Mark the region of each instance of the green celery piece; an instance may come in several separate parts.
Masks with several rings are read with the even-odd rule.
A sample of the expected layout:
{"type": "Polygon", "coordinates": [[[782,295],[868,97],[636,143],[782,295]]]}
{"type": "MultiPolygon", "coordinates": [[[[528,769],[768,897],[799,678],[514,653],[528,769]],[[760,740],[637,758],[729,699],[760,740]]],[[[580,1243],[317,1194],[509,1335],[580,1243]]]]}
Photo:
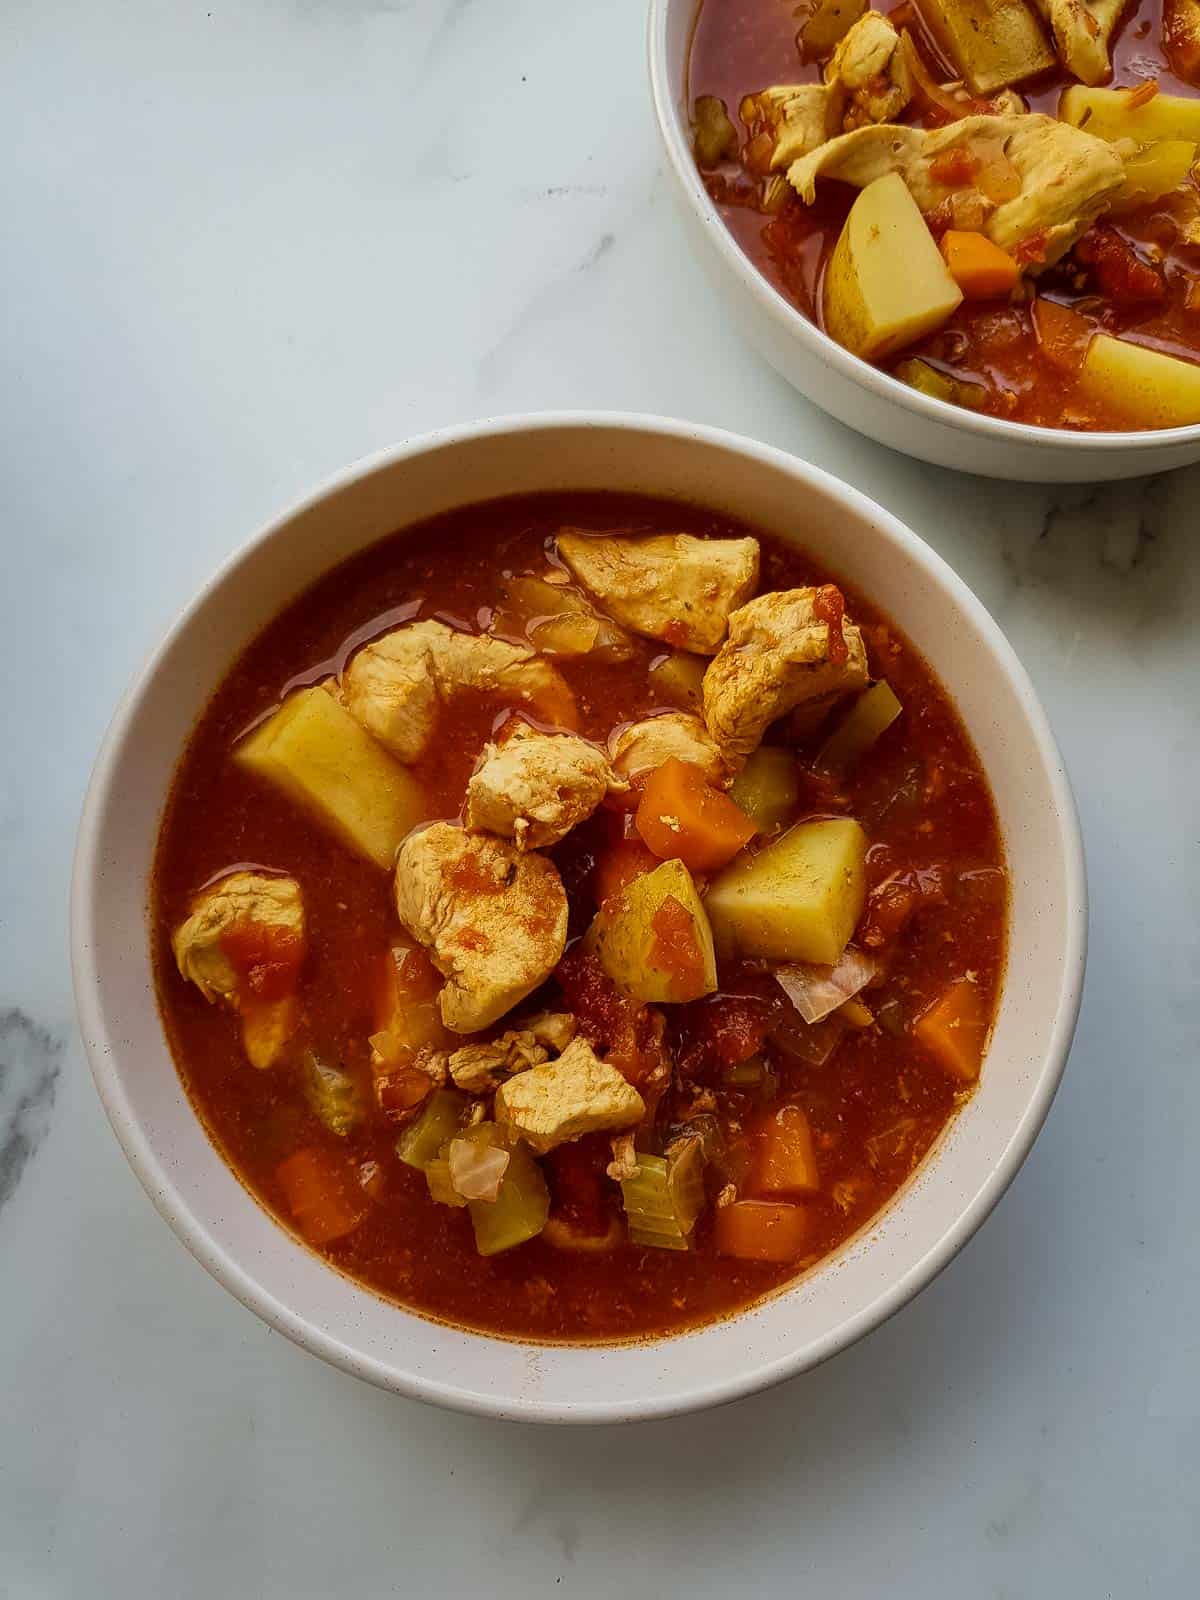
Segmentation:
{"type": "Polygon", "coordinates": [[[704,1156],[699,1138],[677,1141],[667,1158],[639,1153],[637,1171],[633,1177],[622,1181],[622,1195],[631,1237],[634,1242],[676,1249],[685,1248],[705,1202],[703,1178],[704,1156]]]}
{"type": "Polygon", "coordinates": [[[331,1133],[344,1138],[361,1119],[364,1113],[362,1093],[354,1078],[340,1069],[324,1062],[311,1050],[304,1054],[305,1096],[314,1114],[331,1133]]]}
{"type": "Polygon", "coordinates": [[[465,1208],[468,1202],[451,1186],[449,1160],[440,1157],[426,1164],[425,1175],[430,1195],[435,1202],[457,1208],[465,1208]]]}
{"type": "Polygon", "coordinates": [[[468,1203],[478,1253],[483,1256],[495,1255],[527,1241],[543,1231],[549,1212],[549,1193],[540,1167],[526,1146],[510,1142],[506,1131],[494,1123],[483,1122],[465,1130],[458,1137],[509,1150],[510,1158],[496,1201],[472,1201],[468,1203]]]}
{"type": "Polygon", "coordinates": [[[396,1144],[396,1152],[401,1161],[423,1172],[430,1162],[438,1157],[444,1144],[458,1132],[467,1108],[466,1097],[452,1090],[438,1089],[431,1097],[420,1114],[400,1135],[396,1144]]]}
{"type": "Polygon", "coordinates": [[[818,752],[814,765],[822,770],[835,774],[844,772],[865,755],[902,712],[902,705],[886,681],[880,680],[861,694],[843,720],[834,730],[818,752]]]}

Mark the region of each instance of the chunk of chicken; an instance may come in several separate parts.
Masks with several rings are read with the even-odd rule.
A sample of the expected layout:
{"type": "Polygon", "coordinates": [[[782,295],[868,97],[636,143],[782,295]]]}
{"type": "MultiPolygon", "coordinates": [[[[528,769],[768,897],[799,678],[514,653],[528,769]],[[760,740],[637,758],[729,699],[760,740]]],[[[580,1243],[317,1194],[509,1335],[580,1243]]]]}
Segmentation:
{"type": "Polygon", "coordinates": [[[617,1069],[600,1060],[587,1040],[575,1039],[558,1059],[521,1073],[501,1085],[495,1096],[496,1121],[507,1124],[537,1152],[542,1154],[590,1132],[628,1127],[640,1121],[646,1109],[642,1098],[617,1069]]]}
{"type": "Polygon", "coordinates": [[[846,131],[867,124],[894,121],[907,106],[913,95],[913,81],[906,57],[900,49],[900,36],[893,24],[877,11],[867,11],[849,30],[837,46],[825,69],[826,84],[842,86],[848,99],[841,121],[846,131]]]}
{"type": "Polygon", "coordinates": [[[817,613],[819,589],[808,587],[764,594],[732,616],[728,642],[710,665],[704,680],[704,709],[709,731],[722,749],[744,759],[756,749],[769,725],[804,702],[835,692],[844,692],[863,687],[867,680],[866,654],[860,630],[848,617],[842,620],[840,649],[835,628],[817,613]]]}
{"type": "Polygon", "coordinates": [[[742,99],[739,112],[749,134],[748,150],[752,153],[756,170],[779,172],[842,131],[842,115],[846,97],[842,84],[772,85],[742,99]]]}
{"type": "Polygon", "coordinates": [[[813,203],[818,178],[832,178],[863,188],[888,172],[900,173],[922,212],[927,215],[955,196],[978,195],[979,228],[1006,251],[1020,253],[1020,245],[1029,242],[1028,267],[1033,272],[1058,260],[1107,206],[1124,179],[1124,164],[1112,145],[1056,119],[1039,114],[970,116],[938,130],[888,125],[864,127],[833,140],[791,166],[787,176],[805,203],[813,203]],[[966,153],[975,176],[964,184],[953,163],[937,159],[959,149],[966,153]],[[983,191],[998,178],[1020,184],[1013,198],[996,201],[983,191]]]}
{"type": "Polygon", "coordinates": [[[548,859],[535,853],[522,853],[504,839],[472,834],[442,821],[408,837],[398,853],[395,878],[395,899],[399,920],[429,952],[447,981],[438,998],[443,1023],[456,1033],[474,1032],[490,1025],[541,984],[562,958],[567,930],[567,900],[558,872],[548,859]]]}
{"type": "Polygon", "coordinates": [[[507,696],[514,707],[529,709],[546,721],[573,727],[575,720],[574,697],[560,671],[529,648],[490,637],[465,634],[433,620],[398,628],[358,650],[343,671],[340,686],[342,702],[359,723],[400,760],[411,763],[423,757],[434,737],[440,705],[462,689],[507,696]]]}
{"type": "Polygon", "coordinates": [[[529,1019],[492,1041],[464,1046],[450,1055],[449,1069],[456,1086],[468,1093],[488,1094],[507,1078],[541,1064],[563,1051],[576,1035],[576,1020],[571,1014],[546,1012],[529,1019]]]}
{"type": "Polygon", "coordinates": [[[558,842],[596,809],[610,791],[625,792],[629,783],[615,774],[602,750],[573,734],[540,734],[519,721],[503,743],[487,745],[467,788],[466,826],[473,831],[485,831],[512,838],[520,850],[548,847],[558,842]]]}
{"type": "Polygon", "coordinates": [[[629,1133],[621,1133],[611,1140],[612,1159],[606,1167],[606,1175],[618,1183],[634,1178],[637,1174],[638,1166],[634,1136],[629,1133]]]}
{"type": "Polygon", "coordinates": [[[564,527],[557,536],[558,553],[577,580],[602,608],[630,630],[694,653],[713,655],[724,638],[729,614],[754,593],[759,573],[759,548],[756,539],[703,539],[684,534],[641,537],[599,536],[564,527]]]}
{"type": "Polygon", "coordinates": [[[615,733],[610,740],[613,768],[624,778],[631,779],[640,773],[656,769],[671,756],[700,767],[711,784],[727,788],[732,776],[721,750],[700,718],[687,712],[669,712],[634,723],[615,733]]]}
{"type": "Polygon", "coordinates": [[[181,976],[194,983],[208,1002],[223,1002],[241,1015],[243,1046],[253,1066],[265,1069],[280,1057],[299,1024],[299,1011],[295,990],[307,947],[306,917],[301,889],[295,878],[239,870],[211,885],[194,898],[189,915],[172,936],[172,949],[181,976]]]}
{"type": "Polygon", "coordinates": [[[1127,8],[1129,0],[1035,0],[1036,7],[1051,26],[1056,51],[1063,65],[1080,81],[1090,86],[1105,82],[1111,76],[1110,42],[1118,22],[1127,8]]]}

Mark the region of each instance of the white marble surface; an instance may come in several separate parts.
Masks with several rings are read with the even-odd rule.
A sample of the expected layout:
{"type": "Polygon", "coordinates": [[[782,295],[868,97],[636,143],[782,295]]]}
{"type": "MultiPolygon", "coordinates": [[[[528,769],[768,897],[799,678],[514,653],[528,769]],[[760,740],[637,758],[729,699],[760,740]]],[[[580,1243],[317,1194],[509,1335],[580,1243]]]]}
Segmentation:
{"type": "Polygon", "coordinates": [[[1091,492],[1000,485],[942,473],[868,445],[797,398],[726,331],[705,279],[683,255],[646,108],[642,0],[574,7],[557,0],[207,0],[6,0],[0,56],[3,587],[0,624],[6,691],[0,785],[0,1592],[8,1600],[83,1595],[139,1597],[527,1594],[1131,1596],[1192,1594],[1200,1545],[1200,1030],[1197,1023],[1198,472],[1091,492]],[[886,502],[952,561],[997,615],[1035,677],[1065,749],[1082,805],[1093,891],[1092,957],[1082,1021],[1063,1092],[1027,1167],[981,1236],[919,1301],[854,1350],[787,1388],[720,1412],[634,1430],[545,1431],[449,1416],[369,1390],[274,1336],[205,1276],[151,1210],[104,1123],[73,1027],[64,924],[72,833],[91,757],[119,689],[196,583],[258,522],[334,467],[408,433],[479,414],[567,405],[654,410],[726,425],[806,455],[886,502]]]}

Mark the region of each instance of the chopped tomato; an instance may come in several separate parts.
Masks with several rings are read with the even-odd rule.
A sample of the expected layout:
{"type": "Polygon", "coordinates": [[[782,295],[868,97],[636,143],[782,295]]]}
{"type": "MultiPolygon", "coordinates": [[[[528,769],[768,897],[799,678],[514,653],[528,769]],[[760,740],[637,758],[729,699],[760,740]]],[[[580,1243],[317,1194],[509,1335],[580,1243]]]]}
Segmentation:
{"type": "Polygon", "coordinates": [[[654,870],[660,863],[659,859],[640,838],[618,841],[597,858],[594,869],[593,886],[595,902],[601,905],[618,894],[634,879],[654,870]]]}
{"type": "Polygon", "coordinates": [[[836,665],[845,663],[848,657],[848,646],[845,639],[843,626],[845,613],[844,598],[840,589],[831,583],[817,588],[813,602],[813,614],[818,620],[827,623],[827,652],[830,663],[836,665]]]}
{"type": "Polygon", "coordinates": [[[723,1255],[774,1263],[790,1263],[802,1256],[809,1237],[811,1219],[808,1211],[797,1205],[756,1200],[745,1200],[718,1207],[715,1219],[715,1235],[718,1252],[723,1255]]]}
{"type": "Polygon", "coordinates": [[[667,1060],[663,1044],[664,1020],[661,1012],[624,996],[605,972],[596,956],[577,945],[561,961],[555,973],[568,1009],[576,1015],[582,1032],[594,1045],[606,1051],[606,1060],[635,1085],[657,1075],[667,1060]]]}
{"type": "Polygon", "coordinates": [[[291,929],[247,919],[229,926],[220,937],[220,945],[226,957],[254,997],[266,1001],[284,999],[294,990],[307,950],[305,938],[291,929]]]}
{"type": "Polygon", "coordinates": [[[368,1211],[361,1193],[355,1193],[355,1182],[338,1160],[321,1148],[311,1147],[297,1151],[278,1166],[276,1174],[292,1218],[307,1241],[318,1248],[350,1233],[360,1225],[368,1211]]]}
{"type": "Polygon", "coordinates": [[[979,161],[964,146],[958,145],[938,153],[930,163],[930,176],[937,181],[952,187],[962,187],[972,182],[979,169],[979,161]]]}
{"type": "Polygon", "coordinates": [[[406,1120],[428,1097],[433,1087],[433,1081],[428,1074],[414,1068],[401,1067],[396,1070],[379,1075],[375,1079],[376,1099],[381,1111],[387,1116],[400,1120],[406,1120]]]}
{"type": "Polygon", "coordinates": [[[649,776],[637,815],[637,829],[648,848],[661,859],[680,859],[691,871],[706,872],[715,870],[731,859],[757,833],[754,824],[728,797],[708,782],[699,767],[671,756],[649,776]]]}
{"type": "Polygon", "coordinates": [[[649,957],[654,967],[670,975],[674,1000],[682,1003],[701,997],[707,990],[704,960],[698,944],[693,917],[675,896],[667,894],[650,921],[654,936],[649,957]]]}
{"type": "Polygon", "coordinates": [[[1111,225],[1098,223],[1093,225],[1076,244],[1074,250],[1075,260],[1090,269],[1090,273],[1101,293],[1117,306],[1162,302],[1166,296],[1166,283],[1161,269],[1142,260],[1132,244],[1111,225]]]}

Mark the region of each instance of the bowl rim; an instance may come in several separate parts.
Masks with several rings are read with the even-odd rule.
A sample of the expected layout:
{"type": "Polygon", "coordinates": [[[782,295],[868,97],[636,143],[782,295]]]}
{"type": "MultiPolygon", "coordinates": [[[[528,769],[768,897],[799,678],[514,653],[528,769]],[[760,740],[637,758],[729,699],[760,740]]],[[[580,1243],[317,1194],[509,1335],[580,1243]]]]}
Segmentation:
{"type": "Polygon", "coordinates": [[[950,426],[967,435],[1004,444],[1059,448],[1065,453],[1089,454],[1130,453],[1200,442],[1200,423],[1162,429],[1076,431],[991,417],[924,394],[842,347],[789,301],[738,245],[701,180],[678,112],[677,89],[672,83],[667,56],[667,23],[677,9],[688,7],[692,13],[691,28],[693,34],[704,0],[649,0],[647,44],[651,96],[656,124],[678,185],[705,228],[715,250],[759,309],[772,319],[781,336],[793,338],[827,367],[872,393],[926,420],[950,426]]]}
{"type": "MultiPolygon", "coordinates": [[[[872,1331],[917,1294],[952,1260],[987,1218],[1020,1169],[1050,1110],[1066,1065],[1081,1001],[1087,946],[1088,914],[1085,858],[1075,801],[1060,752],[1033,683],[997,623],[956,571],[901,520],[854,487],[791,453],[724,429],[644,413],[567,410],[495,416],[429,431],[357,459],[264,523],[216,567],[137,669],[121,696],[97,753],[82,807],[72,869],[69,921],[72,976],[79,1029],[102,1106],[130,1165],[158,1212],[201,1265],[252,1312],[298,1345],[342,1370],[392,1392],[466,1412],[511,1420],[601,1423],[660,1418],[727,1403],[809,1370],[872,1331]],[[519,1396],[499,1397],[445,1380],[416,1375],[322,1330],[261,1285],[196,1217],[143,1130],[118,1065],[118,1040],[109,1024],[92,949],[93,915],[105,869],[101,849],[102,825],[136,714],[163,661],[213,597],[259,549],[278,537],[297,516],[379,472],[420,456],[484,439],[581,428],[684,440],[734,456],[750,466],[773,466],[807,481],[867,520],[941,588],[973,625],[1018,699],[1041,761],[1063,851],[1065,941],[1057,1001],[1043,1061],[1000,1157],[931,1248],[852,1315],[837,1318],[825,1332],[778,1357],[694,1385],[673,1387],[664,1395],[574,1403],[519,1396]]],[[[688,1337],[714,1326],[709,1322],[661,1340],[637,1340],[638,1345],[684,1346],[688,1337]]],[[[530,1350],[591,1348],[566,1342],[559,1346],[529,1345],[530,1350]]]]}

